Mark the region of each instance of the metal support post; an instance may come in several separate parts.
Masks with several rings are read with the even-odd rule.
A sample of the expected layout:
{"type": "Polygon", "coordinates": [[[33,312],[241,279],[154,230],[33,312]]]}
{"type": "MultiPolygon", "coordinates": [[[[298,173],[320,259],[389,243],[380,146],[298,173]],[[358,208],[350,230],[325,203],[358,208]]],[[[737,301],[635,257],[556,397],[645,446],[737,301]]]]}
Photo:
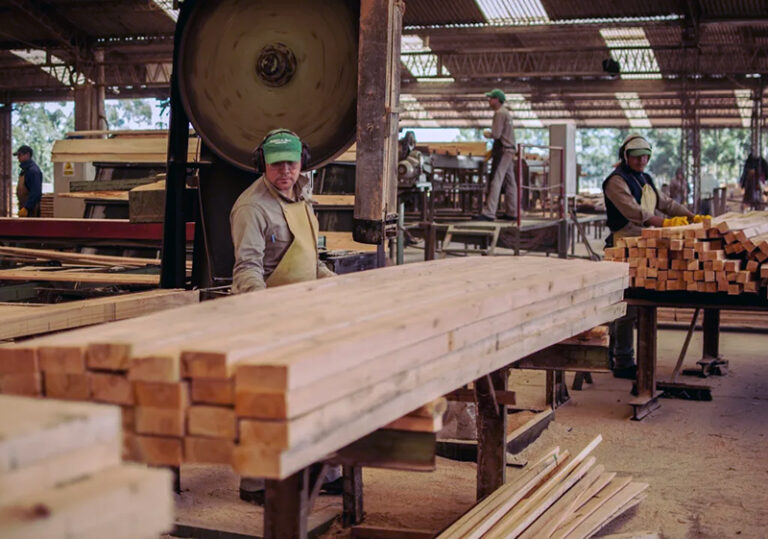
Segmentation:
{"type": "Polygon", "coordinates": [[[11,112],[12,108],[10,103],[6,103],[0,106],[0,217],[10,217],[12,214],[12,180],[13,176],[12,153],[12,135],[11,112]]]}

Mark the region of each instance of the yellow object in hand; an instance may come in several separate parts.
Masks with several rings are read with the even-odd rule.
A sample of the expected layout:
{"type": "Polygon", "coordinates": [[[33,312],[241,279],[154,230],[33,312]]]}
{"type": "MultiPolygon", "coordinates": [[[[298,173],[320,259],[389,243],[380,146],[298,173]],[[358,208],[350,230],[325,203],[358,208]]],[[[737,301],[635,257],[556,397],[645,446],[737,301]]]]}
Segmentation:
{"type": "Polygon", "coordinates": [[[25,208],[21,208],[18,213],[18,216],[21,217],[27,217],[28,215],[28,210],[25,208]]]}
{"type": "Polygon", "coordinates": [[[702,215],[698,214],[694,216],[693,221],[695,223],[700,223],[706,220],[711,220],[713,216],[706,214],[708,215],[702,215]]]}
{"type": "Polygon", "coordinates": [[[668,218],[664,219],[662,227],[684,226],[688,224],[688,218],[683,216],[681,217],[676,217],[668,218]]]}

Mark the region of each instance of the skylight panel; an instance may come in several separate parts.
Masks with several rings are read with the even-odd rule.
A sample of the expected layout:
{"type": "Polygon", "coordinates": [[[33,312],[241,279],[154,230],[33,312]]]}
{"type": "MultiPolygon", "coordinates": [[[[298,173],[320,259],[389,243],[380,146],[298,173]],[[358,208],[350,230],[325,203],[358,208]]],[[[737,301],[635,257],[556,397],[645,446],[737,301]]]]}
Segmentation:
{"type": "Polygon", "coordinates": [[[615,95],[628,120],[630,126],[634,128],[651,128],[651,123],[644,109],[638,94],[634,92],[627,92],[625,93],[616,93],[615,95]]]}
{"type": "Polygon", "coordinates": [[[599,31],[610,51],[611,57],[620,64],[621,69],[620,78],[625,79],[658,79],[662,78],[660,67],[643,28],[639,27],[629,28],[604,28],[599,31]]]}
{"type": "Polygon", "coordinates": [[[476,0],[476,4],[481,11],[488,22],[493,25],[544,24],[550,22],[549,17],[540,0],[476,0]]]}

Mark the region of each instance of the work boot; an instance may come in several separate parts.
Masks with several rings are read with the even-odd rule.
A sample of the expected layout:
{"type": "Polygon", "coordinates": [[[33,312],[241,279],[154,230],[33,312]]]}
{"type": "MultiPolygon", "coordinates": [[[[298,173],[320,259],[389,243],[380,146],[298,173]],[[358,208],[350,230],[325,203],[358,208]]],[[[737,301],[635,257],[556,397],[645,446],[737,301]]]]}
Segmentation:
{"type": "Polygon", "coordinates": [[[633,364],[624,364],[621,366],[613,366],[613,376],[616,378],[635,380],[637,375],[637,366],[633,364]]]}
{"type": "Polygon", "coordinates": [[[502,215],[497,217],[498,219],[506,221],[516,221],[517,219],[517,217],[506,214],[502,214],[502,215]]]}
{"type": "Polygon", "coordinates": [[[479,214],[471,217],[472,222],[473,221],[480,221],[491,222],[495,220],[493,217],[487,216],[483,214],[479,214]]]}
{"type": "Polygon", "coordinates": [[[247,478],[243,477],[240,481],[239,495],[241,500],[251,503],[258,506],[263,506],[265,502],[264,480],[260,478],[247,478]]]}

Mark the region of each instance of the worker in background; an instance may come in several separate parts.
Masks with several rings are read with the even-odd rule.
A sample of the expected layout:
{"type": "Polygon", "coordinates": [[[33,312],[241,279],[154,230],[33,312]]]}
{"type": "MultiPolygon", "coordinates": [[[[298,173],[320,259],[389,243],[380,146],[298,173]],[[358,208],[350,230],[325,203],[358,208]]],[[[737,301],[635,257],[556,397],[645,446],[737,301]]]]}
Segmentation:
{"type": "MultiPolygon", "coordinates": [[[[310,194],[307,190],[308,178],[300,173],[307,167],[310,157],[308,148],[295,133],[285,129],[279,129],[270,132],[254,151],[254,163],[257,170],[263,174],[239,196],[230,213],[231,234],[233,239],[235,258],[232,293],[245,293],[271,287],[335,276],[319,259],[317,246],[318,223],[308,198],[310,194]]],[[[264,481],[258,478],[241,478],[240,498],[259,505],[264,503],[264,481]]],[[[333,494],[341,493],[341,469],[337,467],[330,470],[326,476],[324,491],[333,494]]]]}
{"type": "Polygon", "coordinates": [[[768,164],[764,158],[754,155],[750,153],[744,164],[742,174],[740,178],[740,185],[744,191],[742,203],[742,210],[747,209],[762,210],[764,205],[762,191],[766,181],[766,174],[768,174],[768,164]]]}
{"type": "Polygon", "coordinates": [[[18,150],[12,154],[17,157],[21,170],[18,179],[16,192],[19,206],[18,217],[40,217],[40,203],[42,195],[42,183],[43,179],[41,170],[36,163],[32,160],[33,152],[31,146],[23,145],[18,148],[18,150]]]}
{"type": "Polygon", "coordinates": [[[488,98],[489,106],[494,112],[492,128],[484,132],[484,137],[493,139],[491,171],[491,179],[482,211],[479,215],[473,216],[473,220],[484,221],[495,221],[501,193],[503,188],[505,201],[504,212],[499,218],[505,220],[517,220],[517,187],[514,170],[515,162],[515,137],[511,111],[504,106],[507,97],[501,89],[493,89],[485,94],[488,98]]]}
{"type": "Polygon", "coordinates": [[[685,198],[685,182],[683,173],[682,168],[678,168],[675,173],[675,175],[670,184],[669,189],[669,197],[676,202],[683,203],[685,198]]]}
{"type": "MultiPolygon", "coordinates": [[[[611,232],[606,241],[606,246],[613,246],[616,240],[628,236],[640,236],[643,227],[660,227],[687,223],[687,218],[694,221],[695,215],[684,206],[674,201],[657,189],[652,178],[645,170],[652,153],[651,144],[639,134],[629,134],[621,144],[618,154],[620,160],[602,184],[607,214],[607,224],[611,232]],[[659,215],[664,214],[685,219],[665,219],[659,215]]],[[[629,308],[626,316],[615,321],[613,328],[613,371],[615,377],[632,379],[636,378],[636,366],[634,356],[633,335],[635,311],[629,308]]]]}

